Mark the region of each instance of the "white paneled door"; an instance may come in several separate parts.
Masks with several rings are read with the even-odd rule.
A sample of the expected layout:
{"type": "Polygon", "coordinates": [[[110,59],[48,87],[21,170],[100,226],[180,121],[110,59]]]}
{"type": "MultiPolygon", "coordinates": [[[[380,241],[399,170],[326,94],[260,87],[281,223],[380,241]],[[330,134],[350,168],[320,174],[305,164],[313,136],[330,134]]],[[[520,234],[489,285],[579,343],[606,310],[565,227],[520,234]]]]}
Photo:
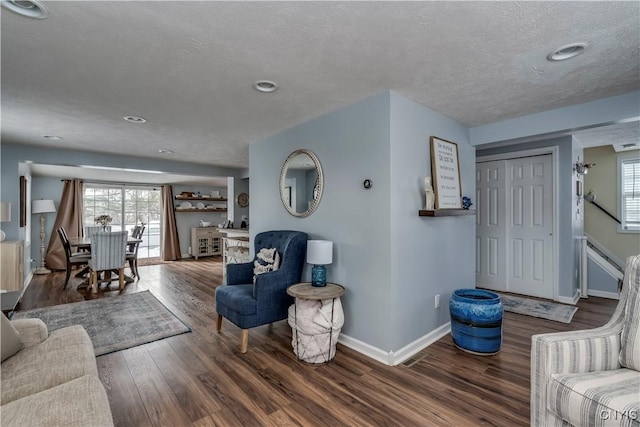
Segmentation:
{"type": "Polygon", "coordinates": [[[553,233],[553,181],[552,154],[477,163],[477,238],[476,283],[478,287],[552,299],[554,298],[553,277],[554,244],[553,233]]]}
{"type": "Polygon", "coordinates": [[[506,159],[492,162],[477,163],[476,172],[476,200],[478,205],[476,209],[477,232],[476,241],[476,286],[499,291],[507,291],[507,265],[505,261],[506,239],[506,183],[505,179],[506,159]]]}
{"type": "Polygon", "coordinates": [[[552,179],[552,155],[543,155],[509,160],[507,165],[509,205],[508,231],[509,272],[508,291],[516,293],[553,299],[553,212],[552,179]]]}

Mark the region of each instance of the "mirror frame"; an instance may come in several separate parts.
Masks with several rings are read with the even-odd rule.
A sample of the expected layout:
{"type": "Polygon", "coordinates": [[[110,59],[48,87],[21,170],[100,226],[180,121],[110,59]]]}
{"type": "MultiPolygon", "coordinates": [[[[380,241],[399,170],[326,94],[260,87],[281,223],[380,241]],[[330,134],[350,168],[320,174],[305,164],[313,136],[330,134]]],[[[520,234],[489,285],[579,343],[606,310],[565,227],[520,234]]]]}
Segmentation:
{"type": "Polygon", "coordinates": [[[296,217],[304,218],[312,214],[316,209],[320,202],[323,193],[324,181],[322,168],[318,158],[314,153],[306,149],[298,149],[290,154],[285,161],[281,169],[280,176],[280,184],[279,188],[281,201],[288,213],[296,217]],[[313,193],[317,193],[317,197],[314,197],[310,207],[305,212],[297,212],[286,204],[284,195],[285,187],[286,173],[290,164],[294,158],[301,154],[307,154],[312,160],[316,169],[317,177],[313,193]]]}

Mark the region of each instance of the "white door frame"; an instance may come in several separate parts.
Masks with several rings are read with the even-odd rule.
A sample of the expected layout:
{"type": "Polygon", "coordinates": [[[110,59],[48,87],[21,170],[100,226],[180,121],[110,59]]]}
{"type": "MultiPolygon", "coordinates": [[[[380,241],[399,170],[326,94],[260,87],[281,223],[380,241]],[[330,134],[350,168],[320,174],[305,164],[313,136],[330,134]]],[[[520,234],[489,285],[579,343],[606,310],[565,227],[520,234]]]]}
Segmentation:
{"type": "Polygon", "coordinates": [[[559,255],[558,251],[559,245],[559,230],[558,226],[559,214],[559,175],[558,152],[559,150],[557,146],[551,146],[534,149],[509,152],[492,155],[481,156],[476,158],[476,163],[481,162],[485,162],[497,160],[508,160],[517,158],[551,154],[552,158],[553,183],[552,187],[553,197],[553,237],[552,241],[553,247],[553,300],[559,301],[559,255]]]}

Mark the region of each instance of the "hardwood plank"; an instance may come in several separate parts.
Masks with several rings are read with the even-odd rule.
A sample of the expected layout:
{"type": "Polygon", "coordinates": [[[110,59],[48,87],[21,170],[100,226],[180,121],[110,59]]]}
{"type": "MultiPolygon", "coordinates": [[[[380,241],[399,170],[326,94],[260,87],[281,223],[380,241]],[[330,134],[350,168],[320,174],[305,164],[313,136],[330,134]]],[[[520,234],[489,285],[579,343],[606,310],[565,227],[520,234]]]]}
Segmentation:
{"type": "Polygon", "coordinates": [[[143,402],[138,392],[137,388],[129,371],[126,367],[126,363],[123,352],[117,352],[102,356],[97,358],[98,371],[102,382],[106,389],[115,425],[122,426],[142,426],[146,427],[152,425],[151,421],[144,407],[143,402]]]}
{"type": "Polygon", "coordinates": [[[123,351],[126,362],[142,400],[144,406],[151,421],[154,426],[176,426],[189,425],[190,421],[189,417],[183,410],[179,401],[148,353],[147,346],[139,346],[123,351]]]}
{"type": "Polygon", "coordinates": [[[149,290],[178,317],[191,326],[192,332],[97,358],[99,374],[107,392],[116,426],[334,426],[338,425],[379,426],[418,425],[448,426],[489,425],[500,426],[529,425],[530,350],[532,334],[592,328],[608,322],[618,302],[592,297],[580,301],[572,322],[567,324],[505,312],[502,349],[497,355],[488,357],[474,356],[457,349],[448,335],[414,356],[416,362],[411,366],[386,366],[339,344],[336,358],[328,365],[312,366],[298,361],[292,351],[291,331],[286,321],[251,329],[248,353],[240,354],[240,329],[225,319],[221,333],[216,332],[215,287],[222,283],[222,270],[219,256],[139,266],[140,279],[126,285],[122,292],[102,288],[95,296],[75,288],[81,280],[72,276],[68,288],[63,290],[65,272],[34,277],[18,307],[22,310],[98,298],[113,298],[123,294],[149,290]]]}
{"type": "Polygon", "coordinates": [[[176,397],[182,408],[187,414],[191,420],[195,422],[204,418],[210,414],[219,411],[221,408],[209,393],[206,388],[202,386],[201,382],[196,380],[197,376],[205,373],[200,369],[193,369],[189,365],[185,365],[167,342],[157,342],[155,346],[148,350],[151,357],[167,382],[176,397]]]}

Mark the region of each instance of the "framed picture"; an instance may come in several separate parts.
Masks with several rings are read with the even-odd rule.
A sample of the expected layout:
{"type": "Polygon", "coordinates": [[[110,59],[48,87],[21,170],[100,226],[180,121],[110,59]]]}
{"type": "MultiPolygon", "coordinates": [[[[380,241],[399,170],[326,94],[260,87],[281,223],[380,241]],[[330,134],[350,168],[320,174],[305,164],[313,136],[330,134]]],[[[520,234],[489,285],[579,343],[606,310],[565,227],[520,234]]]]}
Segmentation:
{"type": "Polygon", "coordinates": [[[20,220],[19,227],[26,227],[27,223],[27,202],[26,204],[27,196],[27,180],[25,176],[20,176],[20,220]]]}
{"type": "Polygon", "coordinates": [[[434,136],[430,136],[431,154],[431,163],[432,177],[434,182],[435,204],[435,209],[458,209],[462,208],[461,193],[461,184],[459,166],[458,149],[457,144],[434,136]]]}

